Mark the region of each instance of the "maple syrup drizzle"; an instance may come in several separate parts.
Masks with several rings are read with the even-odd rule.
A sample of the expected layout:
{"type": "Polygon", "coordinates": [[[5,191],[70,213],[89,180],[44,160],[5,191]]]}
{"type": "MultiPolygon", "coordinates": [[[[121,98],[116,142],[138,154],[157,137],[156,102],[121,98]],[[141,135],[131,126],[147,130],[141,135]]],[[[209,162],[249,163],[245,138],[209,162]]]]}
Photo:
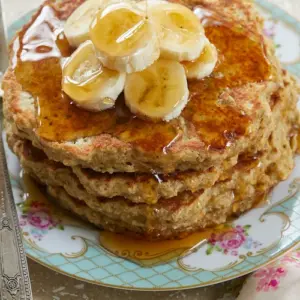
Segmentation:
{"type": "MultiPolygon", "coordinates": [[[[178,119],[173,120],[168,123],[164,122],[155,123],[139,119],[128,111],[124,103],[123,95],[117,100],[115,108],[100,112],[90,112],[79,108],[61,91],[61,59],[70,55],[72,51],[63,33],[63,24],[60,20],[54,8],[49,5],[41,8],[32,22],[21,31],[15,41],[14,48],[17,52],[14,59],[15,73],[24,90],[32,94],[36,100],[38,117],[37,132],[43,138],[54,141],[74,140],[81,137],[94,136],[103,133],[108,133],[120,139],[150,152],[162,151],[166,154],[169,146],[183,134],[178,119]]],[[[209,22],[209,15],[206,11],[204,23],[207,37],[217,47],[219,55],[219,62],[212,75],[202,80],[189,82],[190,100],[181,115],[187,127],[192,128],[203,142],[207,148],[223,149],[233,143],[238,137],[247,133],[247,129],[251,122],[251,118],[235,108],[228,106],[217,106],[217,100],[220,94],[227,88],[238,86],[251,82],[257,82],[268,79],[269,73],[269,64],[265,57],[263,46],[240,30],[235,31],[232,26],[224,25],[221,19],[217,22],[209,22]]]]}

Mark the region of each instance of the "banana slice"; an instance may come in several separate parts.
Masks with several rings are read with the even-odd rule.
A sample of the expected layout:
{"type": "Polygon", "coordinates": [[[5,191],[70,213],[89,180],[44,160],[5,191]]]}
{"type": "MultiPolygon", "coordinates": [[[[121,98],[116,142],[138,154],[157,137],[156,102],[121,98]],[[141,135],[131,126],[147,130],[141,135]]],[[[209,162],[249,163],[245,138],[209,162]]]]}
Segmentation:
{"type": "Polygon", "coordinates": [[[89,27],[96,13],[108,0],[87,0],[75,10],[67,20],[64,27],[64,31],[70,45],[77,48],[79,45],[89,39],[89,27]]]}
{"type": "Polygon", "coordinates": [[[204,33],[204,29],[196,15],[191,10],[184,6],[179,4],[164,2],[166,1],[144,1],[138,4],[139,7],[147,12],[154,22],[160,25],[161,37],[160,44],[161,56],[162,58],[171,59],[179,61],[192,60],[198,58],[203,49],[205,41],[204,40],[205,35],[204,33]]]}
{"type": "Polygon", "coordinates": [[[204,47],[203,51],[199,57],[195,61],[189,62],[185,62],[183,63],[186,71],[187,77],[189,79],[201,79],[205,77],[210,75],[215,67],[216,64],[218,59],[218,55],[216,47],[212,44],[206,39],[205,47],[204,47]]]}
{"type": "Polygon", "coordinates": [[[160,59],[153,64],[148,68],[140,72],[129,74],[126,79],[124,92],[126,104],[133,113],[145,118],[157,121],[161,120],[168,121],[179,116],[181,112],[188,102],[189,92],[184,67],[179,62],[168,60],[160,59]]]}
{"type": "Polygon", "coordinates": [[[101,111],[113,107],[117,98],[124,88],[125,80],[125,73],[119,73],[118,71],[110,70],[102,66],[101,62],[97,58],[94,46],[91,41],[87,41],[81,45],[63,65],[63,71],[62,88],[64,92],[74,100],[77,105],[86,109],[96,111],[101,111]]]}
{"type": "Polygon", "coordinates": [[[112,3],[103,9],[99,10],[90,27],[90,37],[92,41],[97,49],[99,58],[106,67],[123,72],[130,73],[143,70],[157,60],[160,54],[158,36],[154,26],[151,21],[147,18],[146,13],[139,9],[135,3],[126,1],[128,2],[112,3]]]}

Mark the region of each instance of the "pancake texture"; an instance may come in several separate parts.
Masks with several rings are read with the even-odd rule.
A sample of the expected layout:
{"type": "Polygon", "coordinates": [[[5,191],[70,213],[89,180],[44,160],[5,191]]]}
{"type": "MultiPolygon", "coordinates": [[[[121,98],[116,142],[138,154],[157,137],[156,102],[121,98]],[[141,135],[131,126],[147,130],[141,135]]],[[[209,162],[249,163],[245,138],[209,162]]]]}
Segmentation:
{"type": "MultiPolygon", "coordinates": [[[[294,156],[300,147],[299,131],[300,119],[297,104],[300,89],[295,79],[287,71],[283,70],[275,56],[273,43],[263,35],[262,21],[251,0],[210,0],[180,1],[200,15],[204,11],[210,11],[212,20],[222,23],[222,30],[215,32],[213,26],[206,25],[206,34],[218,44],[218,35],[229,38],[218,45],[219,59],[216,71],[205,81],[189,81],[190,101],[179,117],[167,123],[153,123],[141,120],[129,114],[122,105],[122,96],[118,100],[115,108],[97,116],[62,102],[61,111],[66,108],[66,116],[57,110],[50,112],[45,110],[54,103],[61,94],[60,77],[60,62],[71,53],[63,54],[62,47],[49,59],[37,59],[31,48],[25,45],[26,33],[39,30],[39,17],[45,14],[48,22],[60,29],[70,13],[84,1],[46,1],[30,22],[17,34],[10,47],[10,65],[3,80],[4,100],[3,104],[8,145],[19,158],[23,169],[48,191],[59,205],[102,229],[124,233],[152,240],[179,238],[195,231],[226,222],[259,204],[276,184],[288,177],[294,166],[294,156]],[[104,123],[114,120],[114,125],[104,130],[97,128],[104,123]],[[252,59],[239,62],[239,55],[243,61],[243,51],[252,59]],[[227,60],[237,67],[221,67],[227,60]],[[50,119],[57,112],[59,117],[50,119]],[[43,74],[42,80],[35,74],[43,74]],[[72,128],[65,136],[66,128],[72,128]],[[249,49],[256,53],[251,56],[249,49]],[[49,127],[53,123],[55,130],[49,127]],[[98,122],[92,123],[94,117],[98,122]]],[[[32,39],[39,39],[39,34],[34,34],[32,39]]]]}

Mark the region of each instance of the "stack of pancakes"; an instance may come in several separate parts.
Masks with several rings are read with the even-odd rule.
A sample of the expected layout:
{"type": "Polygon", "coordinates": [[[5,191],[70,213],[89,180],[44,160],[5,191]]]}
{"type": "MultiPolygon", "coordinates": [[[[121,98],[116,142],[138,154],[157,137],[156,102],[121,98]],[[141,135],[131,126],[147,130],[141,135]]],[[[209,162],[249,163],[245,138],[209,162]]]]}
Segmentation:
{"type": "MultiPolygon", "coordinates": [[[[215,110],[215,124],[222,118],[232,118],[232,114],[226,114],[227,108],[231,111],[239,111],[241,117],[228,121],[235,130],[229,133],[225,127],[221,129],[212,122],[211,130],[197,131],[187,117],[188,113],[183,113],[176,121],[177,136],[158,150],[150,145],[160,139],[160,134],[152,136],[150,131],[148,141],[146,128],[151,128],[151,123],[145,121],[143,144],[127,140],[111,131],[92,136],[83,136],[70,140],[49,140],[39,134],[39,101],[23,86],[20,74],[16,75],[16,58],[20,48],[20,35],[16,36],[10,49],[11,63],[3,81],[5,124],[9,146],[20,159],[23,169],[41,184],[46,185],[48,191],[60,205],[92,223],[107,230],[132,234],[150,239],[165,239],[181,237],[188,233],[224,222],[250,209],[266,197],[271,188],[289,175],[294,166],[293,157],[299,146],[298,136],[300,121],[296,106],[299,89],[295,80],[286,71],[282,70],[275,57],[273,44],[262,34],[262,21],[252,6],[251,1],[241,0],[230,1],[222,0],[201,0],[187,2],[190,7],[198,5],[213,11],[221,18],[234,24],[239,24],[246,32],[258,37],[263,46],[268,63],[272,69],[272,74],[266,80],[251,81],[239,86],[225,89],[216,100],[217,106],[221,110],[215,110]]],[[[66,1],[49,1],[44,4],[52,7],[63,21],[81,1],[66,1]]],[[[192,94],[197,90],[197,82],[192,82],[189,87],[192,94]]],[[[204,118],[208,116],[199,112],[199,118],[204,118]]],[[[30,76],[30,73],[24,73],[23,77],[30,76]]],[[[238,51],[243,51],[243,44],[238,51]]],[[[24,30],[32,25],[32,21],[24,30]]],[[[192,97],[190,102],[197,100],[192,97]]],[[[48,77],[53,75],[50,71],[48,77]]]]}

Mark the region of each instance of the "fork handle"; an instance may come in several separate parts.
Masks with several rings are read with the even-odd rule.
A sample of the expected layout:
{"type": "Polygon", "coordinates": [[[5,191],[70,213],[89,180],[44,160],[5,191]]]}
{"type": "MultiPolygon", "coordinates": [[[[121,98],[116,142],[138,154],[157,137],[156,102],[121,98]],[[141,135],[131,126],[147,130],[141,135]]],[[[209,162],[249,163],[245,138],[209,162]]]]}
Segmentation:
{"type": "Polygon", "coordinates": [[[22,237],[18,223],[18,219],[15,204],[13,198],[7,167],[2,137],[0,137],[0,299],[7,300],[32,300],[32,293],[26,257],[22,242],[22,237]]]}

